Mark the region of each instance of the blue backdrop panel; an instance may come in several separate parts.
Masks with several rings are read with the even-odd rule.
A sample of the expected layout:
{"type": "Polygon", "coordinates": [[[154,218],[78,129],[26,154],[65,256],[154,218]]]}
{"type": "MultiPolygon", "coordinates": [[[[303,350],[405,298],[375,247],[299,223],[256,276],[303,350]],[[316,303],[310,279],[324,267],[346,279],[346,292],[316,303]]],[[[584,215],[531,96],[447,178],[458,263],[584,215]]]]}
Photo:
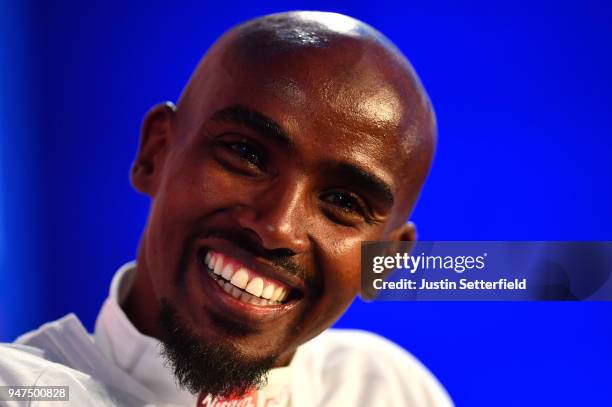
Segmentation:
{"type": "MultiPolygon", "coordinates": [[[[429,240],[553,240],[612,239],[611,141],[612,127],[608,102],[612,89],[612,3],[583,1],[559,2],[475,2],[459,5],[454,2],[268,2],[228,3],[103,2],[98,5],[82,2],[0,2],[0,178],[0,340],[11,340],[19,333],[73,311],[91,328],[117,266],[133,258],[148,209],[148,201],[131,190],[127,174],[136,149],[141,118],[150,106],[165,99],[175,100],[198,59],[220,33],[242,20],[270,12],[294,9],[319,9],[342,12],[367,21],[389,36],[413,62],[434,102],[440,129],[439,147],[431,176],[412,219],[417,222],[421,238],[429,240]]],[[[611,303],[361,303],[358,299],[337,325],[377,331],[408,348],[440,378],[459,406],[576,405],[612,405],[608,379],[612,356],[611,303]]]]}

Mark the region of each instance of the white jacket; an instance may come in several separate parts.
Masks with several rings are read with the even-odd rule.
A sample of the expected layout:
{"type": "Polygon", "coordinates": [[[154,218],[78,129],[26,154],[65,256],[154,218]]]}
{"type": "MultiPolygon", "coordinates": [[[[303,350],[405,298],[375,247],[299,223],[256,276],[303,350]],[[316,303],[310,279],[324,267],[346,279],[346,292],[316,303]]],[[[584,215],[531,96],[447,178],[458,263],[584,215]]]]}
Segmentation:
{"type": "MultiPolygon", "coordinates": [[[[170,370],[166,368],[159,352],[160,341],[137,332],[120,307],[132,283],[136,264],[132,262],[123,266],[114,276],[109,295],[100,311],[93,336],[89,334],[75,315],[71,314],[20,337],[13,344],[0,344],[0,386],[69,386],[69,402],[23,401],[0,401],[0,406],[196,406],[197,397],[178,387],[170,370]]],[[[286,406],[301,407],[324,406],[350,406],[445,407],[452,406],[450,399],[438,382],[424,366],[402,348],[379,336],[361,331],[330,329],[298,348],[289,366],[270,370],[268,386],[243,399],[225,403],[205,397],[201,405],[210,407],[251,406],[286,406]]]]}

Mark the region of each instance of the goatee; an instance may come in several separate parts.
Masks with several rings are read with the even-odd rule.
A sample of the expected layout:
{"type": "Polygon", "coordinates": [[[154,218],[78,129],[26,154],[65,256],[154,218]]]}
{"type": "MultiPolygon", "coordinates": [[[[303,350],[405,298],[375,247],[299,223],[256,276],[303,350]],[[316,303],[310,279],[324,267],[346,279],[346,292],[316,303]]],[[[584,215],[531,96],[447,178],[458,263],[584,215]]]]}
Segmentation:
{"type": "Polygon", "coordinates": [[[273,366],[276,357],[269,357],[255,360],[244,355],[229,341],[215,343],[201,339],[182,322],[176,310],[168,300],[160,300],[159,323],[165,334],[161,341],[162,345],[161,353],[165,360],[167,365],[173,372],[178,384],[193,394],[209,394],[214,397],[228,397],[242,395],[253,389],[265,386],[267,379],[267,373],[273,366]]]}

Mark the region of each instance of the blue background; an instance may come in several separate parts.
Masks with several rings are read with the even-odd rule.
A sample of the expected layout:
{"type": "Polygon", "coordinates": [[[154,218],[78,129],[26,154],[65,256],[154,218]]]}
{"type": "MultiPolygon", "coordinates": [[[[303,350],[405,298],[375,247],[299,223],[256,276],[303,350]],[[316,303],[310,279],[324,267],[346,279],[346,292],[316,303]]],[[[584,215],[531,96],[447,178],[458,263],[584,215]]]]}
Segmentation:
{"type": "MultiPolygon", "coordinates": [[[[433,99],[439,120],[440,143],[433,171],[414,215],[422,239],[612,240],[611,136],[610,97],[612,93],[612,3],[583,1],[559,2],[491,2],[465,3],[445,2],[359,3],[355,2],[211,3],[144,3],[104,2],[104,6],[71,2],[27,2],[2,0],[0,7],[0,340],[11,340],[23,332],[70,312],[76,312],[90,330],[116,267],[133,258],[148,209],[148,201],[131,190],[127,174],[137,146],[140,121],[149,107],[162,100],[175,100],[196,63],[215,38],[233,24],[261,14],[292,9],[320,9],[342,12],[367,21],[389,36],[411,59],[433,99]]],[[[362,303],[359,299],[336,325],[374,330],[403,345],[421,359],[441,380],[459,406],[529,406],[611,405],[612,328],[610,303],[362,303]]]]}

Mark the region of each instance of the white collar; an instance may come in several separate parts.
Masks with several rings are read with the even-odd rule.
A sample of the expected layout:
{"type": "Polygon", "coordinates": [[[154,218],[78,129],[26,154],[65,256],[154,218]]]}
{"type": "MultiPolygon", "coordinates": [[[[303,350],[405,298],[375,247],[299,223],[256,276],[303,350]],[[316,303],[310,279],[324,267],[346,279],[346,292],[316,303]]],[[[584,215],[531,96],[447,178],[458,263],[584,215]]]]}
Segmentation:
{"type": "Polygon", "coordinates": [[[188,405],[196,405],[196,397],[178,386],[170,369],[164,365],[164,360],[160,355],[160,341],[152,337],[140,333],[131,322],[121,307],[125,300],[134,281],[136,269],[136,262],[129,262],[121,267],[113,277],[108,298],[106,299],[98,316],[95,327],[94,340],[103,353],[120,368],[159,397],[165,403],[188,405]]]}

